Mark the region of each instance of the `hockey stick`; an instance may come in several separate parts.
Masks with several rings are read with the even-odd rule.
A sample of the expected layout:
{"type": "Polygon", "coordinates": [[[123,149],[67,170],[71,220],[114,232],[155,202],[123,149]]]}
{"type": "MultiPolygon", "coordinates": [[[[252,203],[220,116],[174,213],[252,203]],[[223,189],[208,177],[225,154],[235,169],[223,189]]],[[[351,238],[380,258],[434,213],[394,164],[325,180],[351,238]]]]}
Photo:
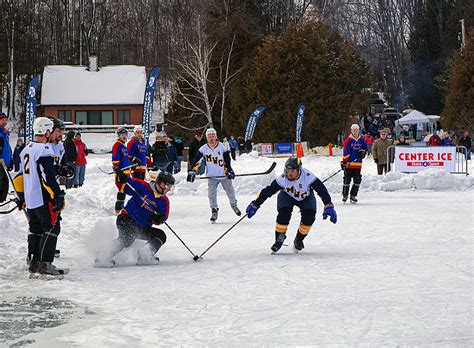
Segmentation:
{"type": "Polygon", "coordinates": [[[6,211],[0,211],[0,214],[8,214],[12,212],[18,208],[17,206],[14,207],[6,211]]]}
{"type": "MultiPolygon", "coordinates": [[[[273,162],[269,168],[266,171],[262,172],[250,173],[240,174],[236,174],[235,177],[255,176],[260,175],[264,175],[269,174],[273,171],[276,166],[276,162],[273,162]]],[[[204,177],[199,177],[196,179],[202,179],[221,178],[225,178],[228,176],[206,176],[204,177]]]]}
{"type": "Polygon", "coordinates": [[[327,181],[336,175],[344,169],[340,169],[333,174],[321,182],[323,183],[327,181]]]}
{"type": "MultiPolygon", "coordinates": [[[[139,164],[134,164],[130,165],[120,169],[122,171],[124,170],[131,169],[137,166],[139,164]]],[[[99,166],[99,170],[105,174],[110,175],[115,173],[114,171],[108,172],[104,170],[99,166]]]]}
{"type": "MultiPolygon", "coordinates": [[[[178,239],[193,256],[193,260],[196,256],[189,248],[184,242],[176,233],[168,224],[167,222],[163,222],[178,239]]],[[[146,199],[135,190],[132,185],[131,185],[127,182],[126,184],[137,196],[141,198],[141,199],[144,203],[146,205],[152,209],[154,212],[154,208],[146,201],[146,199]]]]}
{"type": "Polygon", "coordinates": [[[197,260],[202,259],[202,256],[208,252],[211,248],[229,232],[246,217],[247,217],[247,214],[245,214],[235,223],[226,231],[214,242],[199,256],[196,256],[192,259],[195,261],[199,261],[197,260]]]}
{"type": "Polygon", "coordinates": [[[0,204],[0,207],[4,206],[12,202],[16,202],[15,201],[14,199],[10,199],[10,200],[4,202],[0,204]]]}
{"type": "MultiPolygon", "coordinates": [[[[15,193],[16,198],[20,201],[21,201],[20,197],[18,193],[15,188],[14,183],[9,171],[8,170],[5,161],[2,159],[0,159],[0,163],[3,168],[3,169],[8,177],[10,185],[11,185],[15,193]]],[[[22,209],[27,219],[29,220],[28,217],[26,210],[27,209],[22,209]]]]}

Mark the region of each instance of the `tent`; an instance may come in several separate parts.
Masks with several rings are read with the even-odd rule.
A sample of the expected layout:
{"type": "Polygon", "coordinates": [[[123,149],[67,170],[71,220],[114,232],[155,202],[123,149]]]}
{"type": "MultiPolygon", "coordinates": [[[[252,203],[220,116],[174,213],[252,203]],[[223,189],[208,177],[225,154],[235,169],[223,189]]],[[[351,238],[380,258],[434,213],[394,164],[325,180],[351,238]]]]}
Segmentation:
{"type": "Polygon", "coordinates": [[[395,122],[396,125],[413,124],[425,124],[430,123],[430,119],[424,114],[423,113],[416,110],[414,110],[410,112],[410,113],[396,121],[395,122]]]}

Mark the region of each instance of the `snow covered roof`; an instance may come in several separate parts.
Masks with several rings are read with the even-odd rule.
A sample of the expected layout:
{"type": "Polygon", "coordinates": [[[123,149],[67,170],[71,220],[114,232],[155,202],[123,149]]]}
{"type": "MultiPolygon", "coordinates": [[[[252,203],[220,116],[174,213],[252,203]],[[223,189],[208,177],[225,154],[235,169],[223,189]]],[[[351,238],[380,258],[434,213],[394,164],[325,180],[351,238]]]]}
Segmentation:
{"type": "Polygon", "coordinates": [[[103,67],[98,71],[88,71],[85,66],[50,65],[44,68],[42,82],[41,105],[112,105],[135,104],[143,104],[143,100],[146,81],[146,74],[145,67],[141,66],[128,65],[116,66],[107,66],[103,67]]]}
{"type": "Polygon", "coordinates": [[[425,123],[429,123],[429,120],[427,116],[423,113],[419,111],[415,110],[413,110],[408,114],[395,122],[397,124],[414,124],[425,123]]]}

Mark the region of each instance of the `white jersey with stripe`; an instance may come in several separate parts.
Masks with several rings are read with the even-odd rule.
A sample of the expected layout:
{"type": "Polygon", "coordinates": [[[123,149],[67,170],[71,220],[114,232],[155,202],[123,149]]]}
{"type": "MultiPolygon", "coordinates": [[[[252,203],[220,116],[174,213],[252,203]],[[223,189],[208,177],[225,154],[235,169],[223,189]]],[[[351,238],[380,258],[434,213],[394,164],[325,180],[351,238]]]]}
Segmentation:
{"type": "Polygon", "coordinates": [[[55,154],[50,144],[46,143],[46,144],[35,142],[30,142],[23,150],[20,155],[21,159],[21,168],[23,173],[24,189],[26,207],[29,209],[33,209],[42,206],[49,199],[44,199],[43,194],[45,193],[43,189],[43,184],[45,180],[44,172],[42,172],[42,166],[37,163],[40,158],[49,156],[54,159],[55,154]]]}
{"type": "Polygon", "coordinates": [[[224,145],[220,142],[213,148],[211,148],[208,143],[200,147],[199,150],[203,155],[206,167],[206,171],[207,176],[213,177],[218,176],[224,176],[226,175],[224,170],[225,166],[223,154],[228,151],[224,145]]]}
{"type": "Polygon", "coordinates": [[[284,173],[276,178],[278,185],[282,187],[283,191],[293,198],[298,201],[302,201],[310,195],[311,191],[311,185],[317,178],[312,172],[306,169],[301,168],[301,172],[298,178],[294,180],[289,180],[284,173]]]}

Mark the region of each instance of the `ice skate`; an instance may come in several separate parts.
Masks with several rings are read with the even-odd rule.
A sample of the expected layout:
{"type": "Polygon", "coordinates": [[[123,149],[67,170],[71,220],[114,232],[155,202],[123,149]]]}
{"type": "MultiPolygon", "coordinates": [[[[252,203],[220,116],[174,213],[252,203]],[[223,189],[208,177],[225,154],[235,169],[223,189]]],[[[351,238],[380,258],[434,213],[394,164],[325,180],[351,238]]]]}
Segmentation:
{"type": "Polygon", "coordinates": [[[343,196],[342,201],[344,204],[347,202],[348,196],[343,196]]]}
{"type": "Polygon", "coordinates": [[[275,253],[279,251],[282,246],[284,241],[286,238],[286,237],[285,233],[283,233],[277,232],[277,234],[275,242],[271,247],[272,253],[275,253]]]}
{"type": "Polygon", "coordinates": [[[61,276],[69,273],[69,269],[67,268],[63,268],[65,269],[58,268],[50,262],[41,262],[41,264],[39,268],[39,273],[41,274],[53,276],[61,276]]]}
{"type": "Polygon", "coordinates": [[[98,258],[96,258],[94,263],[94,267],[99,268],[111,268],[115,266],[115,260],[111,259],[107,260],[102,260],[98,258]]]}
{"type": "Polygon", "coordinates": [[[303,239],[297,234],[294,240],[293,247],[293,251],[296,253],[298,253],[304,249],[304,246],[303,239]]]}
{"type": "Polygon", "coordinates": [[[159,262],[159,258],[154,256],[154,253],[149,249],[151,248],[147,245],[138,250],[136,265],[142,266],[143,265],[157,265],[159,262]]]}
{"type": "Polygon", "coordinates": [[[350,196],[350,203],[355,204],[358,202],[357,198],[355,197],[357,196],[350,196]]]}
{"type": "Polygon", "coordinates": [[[238,205],[231,205],[231,207],[237,216],[241,216],[241,212],[237,206],[238,205]]]}
{"type": "Polygon", "coordinates": [[[220,209],[216,208],[212,208],[210,221],[213,225],[216,221],[218,217],[218,210],[220,209]]]}

